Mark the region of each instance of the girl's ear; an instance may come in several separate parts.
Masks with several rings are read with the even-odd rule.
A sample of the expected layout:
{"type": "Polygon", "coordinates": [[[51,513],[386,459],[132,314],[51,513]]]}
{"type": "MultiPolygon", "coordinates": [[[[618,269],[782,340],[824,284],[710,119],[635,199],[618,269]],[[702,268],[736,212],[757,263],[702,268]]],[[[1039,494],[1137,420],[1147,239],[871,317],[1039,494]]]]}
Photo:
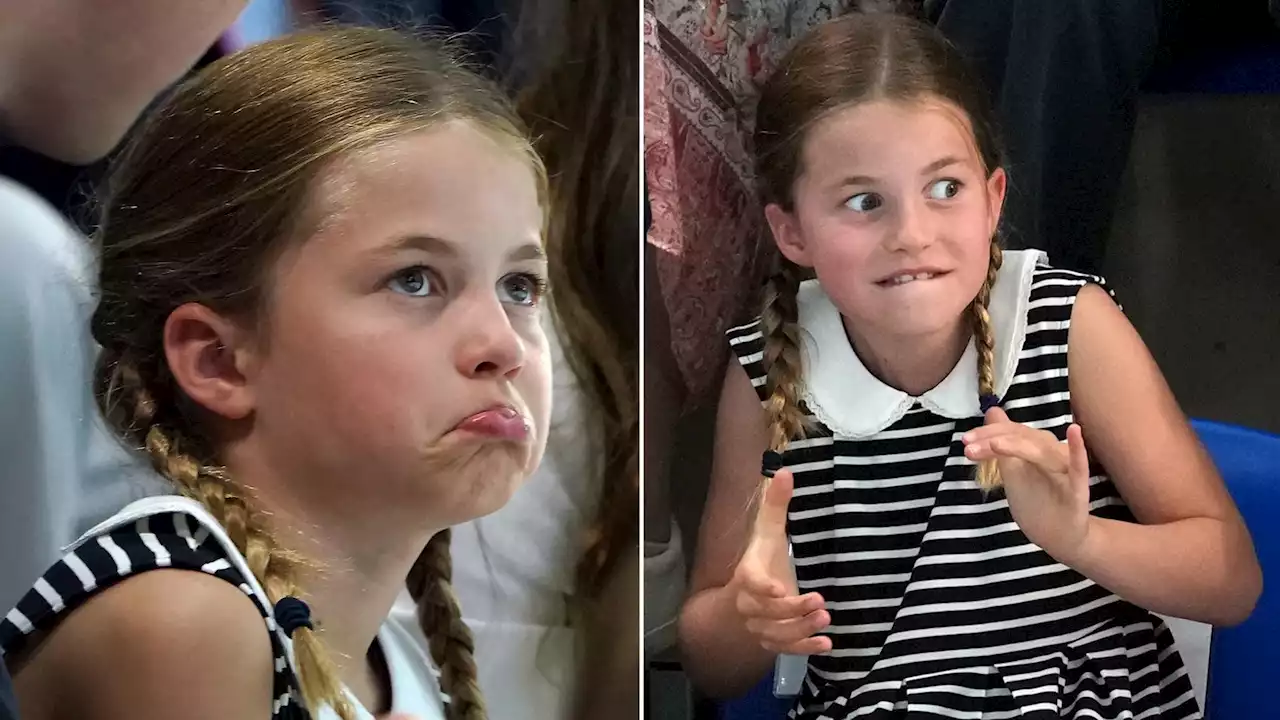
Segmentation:
{"type": "Polygon", "coordinates": [[[991,174],[987,181],[987,193],[989,205],[990,234],[994,235],[998,226],[1007,191],[1007,175],[1003,168],[996,168],[991,174]]]}
{"type": "Polygon", "coordinates": [[[253,411],[255,394],[245,372],[253,354],[245,343],[248,339],[232,322],[199,303],[189,303],[176,308],[166,320],[163,339],[166,361],[175,380],[186,395],[208,411],[231,420],[243,419],[253,411]]]}
{"type": "Polygon", "coordinates": [[[765,207],[765,215],[772,232],[775,242],[783,256],[795,264],[802,267],[812,267],[798,220],[794,213],[786,211],[779,204],[771,203],[765,207]]]}

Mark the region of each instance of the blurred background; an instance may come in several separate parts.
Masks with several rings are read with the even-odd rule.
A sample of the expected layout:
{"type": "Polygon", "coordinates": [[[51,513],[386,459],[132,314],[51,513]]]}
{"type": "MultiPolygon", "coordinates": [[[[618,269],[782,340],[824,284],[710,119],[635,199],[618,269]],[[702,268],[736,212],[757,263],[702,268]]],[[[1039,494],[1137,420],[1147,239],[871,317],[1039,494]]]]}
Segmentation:
{"type": "MultiPolygon", "coordinates": [[[[193,71],[238,48],[266,40],[314,22],[334,21],[426,30],[434,33],[461,34],[469,57],[513,90],[534,73],[540,43],[546,40],[538,35],[545,27],[522,26],[518,35],[514,32],[521,5],[536,5],[508,0],[473,0],[448,2],[444,0],[251,0],[236,23],[206,54],[193,71]]],[[[106,161],[86,168],[59,163],[19,147],[0,145],[0,173],[32,189],[74,219],[82,220],[85,215],[81,210],[89,189],[106,161]]],[[[549,27],[554,19],[548,16],[539,23],[549,27]]],[[[539,10],[552,8],[548,2],[539,10]]]]}

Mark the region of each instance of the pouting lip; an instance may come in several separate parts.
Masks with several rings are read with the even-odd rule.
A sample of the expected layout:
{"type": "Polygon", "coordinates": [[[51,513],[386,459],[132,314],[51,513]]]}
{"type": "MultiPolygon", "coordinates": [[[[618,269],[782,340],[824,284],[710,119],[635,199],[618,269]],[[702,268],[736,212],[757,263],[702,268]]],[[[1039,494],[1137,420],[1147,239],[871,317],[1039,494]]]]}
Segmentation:
{"type": "Polygon", "coordinates": [[[474,418],[489,412],[500,412],[512,418],[521,418],[525,420],[526,425],[530,424],[526,414],[510,403],[504,403],[500,402],[495,404],[484,407],[469,414],[458,421],[450,430],[456,430],[474,418]]]}
{"type": "Polygon", "coordinates": [[[923,274],[929,274],[935,277],[941,276],[949,273],[951,271],[933,267],[924,267],[906,268],[895,271],[875,281],[879,285],[887,284],[894,280],[895,278],[908,275],[913,276],[923,274]]]}

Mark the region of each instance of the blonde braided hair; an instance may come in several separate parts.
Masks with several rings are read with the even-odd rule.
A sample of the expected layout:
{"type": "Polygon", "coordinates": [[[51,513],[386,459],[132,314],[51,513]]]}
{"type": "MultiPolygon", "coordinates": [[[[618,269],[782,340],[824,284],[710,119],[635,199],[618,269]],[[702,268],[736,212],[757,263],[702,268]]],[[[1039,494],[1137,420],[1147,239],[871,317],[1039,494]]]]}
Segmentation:
{"type": "MultiPolygon", "coordinates": [[[[158,405],[137,367],[129,362],[105,353],[99,364],[100,386],[107,389],[98,395],[105,414],[134,441],[140,441],[154,469],[182,493],[204,505],[224,529],[273,603],[285,597],[301,595],[298,578],[308,565],[297,555],[283,548],[276,543],[261,513],[253,511],[250,494],[232,479],[224,467],[197,460],[199,450],[189,451],[182,434],[175,429],[166,429],[157,421],[158,405]]],[[[355,720],[354,710],[342,688],[336,668],[317,631],[299,626],[291,635],[297,663],[299,688],[307,707],[316,708],[328,703],[343,720],[355,720]]]]}
{"type": "MultiPolygon", "coordinates": [[[[995,340],[988,308],[991,292],[1003,261],[1003,254],[998,242],[994,238],[990,245],[990,256],[986,276],[980,290],[968,309],[975,345],[978,352],[977,374],[980,398],[995,396],[994,373],[994,348],[995,340]]],[[[998,465],[994,458],[979,463],[976,473],[977,484],[985,491],[998,487],[1001,482],[998,465]]]]}
{"type": "Polygon", "coordinates": [[[451,530],[446,528],[432,537],[411,570],[407,580],[407,587],[418,608],[419,622],[427,638],[431,654],[441,673],[441,688],[449,697],[447,720],[485,720],[487,716],[483,699],[478,683],[474,653],[475,647],[473,635],[463,620],[459,603],[451,583],[452,561],[450,552],[451,530]]]}
{"type": "Polygon", "coordinates": [[[802,273],[800,268],[785,258],[779,258],[780,268],[771,278],[766,289],[764,308],[761,317],[761,330],[764,341],[763,357],[766,371],[766,409],[771,429],[770,451],[781,452],[793,438],[803,437],[805,430],[805,415],[801,409],[799,399],[802,380],[802,364],[797,299],[802,273]]]}

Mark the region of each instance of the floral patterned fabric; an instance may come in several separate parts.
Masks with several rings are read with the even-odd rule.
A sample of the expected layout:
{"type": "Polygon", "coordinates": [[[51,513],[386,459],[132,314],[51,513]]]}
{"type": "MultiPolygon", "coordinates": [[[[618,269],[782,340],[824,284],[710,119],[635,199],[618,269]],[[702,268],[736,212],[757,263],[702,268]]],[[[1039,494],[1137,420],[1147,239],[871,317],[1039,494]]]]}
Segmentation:
{"type": "Polygon", "coordinates": [[[672,330],[673,350],[687,388],[695,401],[717,385],[728,357],[720,339],[728,327],[759,312],[760,291],[773,251],[755,189],[750,140],[759,88],[791,45],[810,28],[848,10],[849,0],[651,0],[645,3],[643,35],[644,46],[645,160],[653,220],[647,239],[659,249],[658,275],[672,330]]]}

